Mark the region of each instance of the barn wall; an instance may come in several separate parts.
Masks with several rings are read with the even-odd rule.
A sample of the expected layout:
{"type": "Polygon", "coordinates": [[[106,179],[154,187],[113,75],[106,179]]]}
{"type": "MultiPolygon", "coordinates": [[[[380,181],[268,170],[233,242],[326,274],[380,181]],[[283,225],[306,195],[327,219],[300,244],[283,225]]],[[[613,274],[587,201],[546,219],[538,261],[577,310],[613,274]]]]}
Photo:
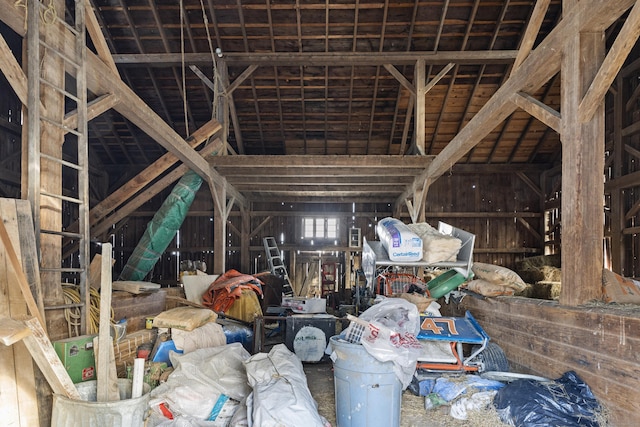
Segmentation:
{"type": "MultiPolygon", "coordinates": [[[[539,197],[522,178],[510,173],[488,174],[455,174],[443,177],[430,186],[426,207],[426,221],[435,227],[442,221],[476,234],[474,257],[476,261],[494,263],[513,268],[516,262],[527,256],[541,254],[544,247],[542,227],[543,216],[539,197]]],[[[344,249],[348,247],[348,228],[359,228],[366,240],[377,240],[375,228],[378,219],[392,215],[392,204],[357,204],[354,211],[353,204],[252,203],[250,218],[250,240],[250,274],[268,269],[262,239],[268,236],[276,237],[288,268],[294,251],[344,249]],[[340,221],[340,236],[337,242],[316,242],[313,246],[307,241],[300,240],[301,222],[304,215],[312,216],[337,217],[340,221]],[[285,243],[279,243],[282,235],[285,243]]],[[[204,185],[200,190],[180,231],[180,242],[174,239],[151,274],[150,280],[169,284],[177,282],[179,260],[189,259],[203,261],[211,268],[213,264],[213,204],[209,190],[204,185]]],[[[153,199],[128,218],[123,226],[115,232],[116,271],[120,271],[155,212],[167,195],[163,193],[153,199]]],[[[234,209],[228,217],[226,267],[240,269],[240,242],[241,218],[239,210],[234,209]]],[[[529,174],[529,182],[538,182],[539,176],[529,174]]],[[[406,212],[401,218],[406,222],[410,221],[406,212]]]]}
{"type": "Polygon", "coordinates": [[[559,306],[557,302],[513,297],[505,297],[481,299],[466,296],[459,305],[446,305],[444,309],[454,315],[462,315],[466,309],[471,312],[492,339],[501,346],[510,362],[512,371],[527,373],[550,378],[559,378],[565,371],[574,370],[589,385],[600,402],[606,406],[614,426],[626,426],[637,425],[640,402],[637,398],[638,379],[640,375],[640,310],[621,307],[596,306],[581,308],[559,306]]]}
{"type": "MultiPolygon", "coordinates": [[[[495,174],[458,174],[446,175],[437,180],[429,189],[426,205],[426,221],[437,228],[438,221],[443,221],[476,235],[474,254],[475,261],[499,264],[514,269],[516,262],[527,256],[538,255],[542,253],[544,245],[543,217],[540,199],[537,193],[522,179],[522,175],[510,173],[495,174]]],[[[531,174],[526,177],[537,184],[539,177],[531,174]]]]}

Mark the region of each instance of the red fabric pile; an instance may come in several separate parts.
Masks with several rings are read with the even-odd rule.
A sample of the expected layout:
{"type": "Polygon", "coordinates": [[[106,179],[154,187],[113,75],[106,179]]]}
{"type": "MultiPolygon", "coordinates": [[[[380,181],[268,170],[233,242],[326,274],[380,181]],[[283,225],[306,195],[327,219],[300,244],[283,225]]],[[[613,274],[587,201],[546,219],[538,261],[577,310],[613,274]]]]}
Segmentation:
{"type": "Polygon", "coordinates": [[[236,270],[232,269],[220,276],[210,285],[208,289],[203,295],[203,305],[218,313],[225,313],[241,295],[244,289],[250,289],[254,291],[262,297],[262,290],[263,282],[251,275],[241,273],[236,270]]]}

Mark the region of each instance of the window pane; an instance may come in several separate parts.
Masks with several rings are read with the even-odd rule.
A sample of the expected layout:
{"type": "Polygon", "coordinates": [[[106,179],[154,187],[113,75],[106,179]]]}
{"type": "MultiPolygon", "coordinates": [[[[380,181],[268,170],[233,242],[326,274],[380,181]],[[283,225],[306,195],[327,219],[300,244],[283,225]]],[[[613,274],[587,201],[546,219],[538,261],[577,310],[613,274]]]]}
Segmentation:
{"type": "Polygon", "coordinates": [[[338,222],[336,218],[328,218],[327,221],[327,238],[337,238],[338,234],[338,222]]]}
{"type": "Polygon", "coordinates": [[[303,237],[306,238],[313,238],[314,236],[314,222],[313,218],[304,218],[303,221],[303,237]]]}
{"type": "Polygon", "coordinates": [[[324,238],[324,223],[323,219],[319,218],[317,218],[315,224],[315,237],[318,238],[324,238]]]}

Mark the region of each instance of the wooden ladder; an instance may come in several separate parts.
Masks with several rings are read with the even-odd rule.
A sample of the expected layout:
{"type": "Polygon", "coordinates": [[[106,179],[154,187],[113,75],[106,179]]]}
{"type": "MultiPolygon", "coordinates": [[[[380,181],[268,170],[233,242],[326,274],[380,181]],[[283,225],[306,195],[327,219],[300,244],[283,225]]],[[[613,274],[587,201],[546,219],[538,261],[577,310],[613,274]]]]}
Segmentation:
{"type": "Polygon", "coordinates": [[[86,334],[89,314],[88,269],[90,255],[89,236],[89,169],[88,150],[85,0],[62,3],[67,9],[63,15],[40,1],[27,1],[28,15],[27,25],[28,103],[27,140],[28,150],[27,197],[31,204],[42,279],[56,283],[68,282],[79,286],[80,302],[44,306],[46,310],[77,308],[81,311],[80,321],[73,333],[77,335],[86,334]],[[73,35],[75,43],[69,50],[45,38],[48,33],[40,28],[47,25],[61,25],[73,35]],[[64,230],[61,224],[51,220],[51,213],[59,210],[78,215],[79,230],[64,230]],[[55,187],[56,180],[41,180],[41,170],[60,171],[59,176],[76,182],[68,188],[55,187]],[[65,256],[63,261],[51,256],[43,256],[44,253],[54,254],[70,241],[79,244],[78,256],[65,256]],[[64,106],[65,117],[57,117],[57,112],[47,111],[41,100],[45,98],[57,98],[64,106]],[[45,69],[38,65],[44,62],[58,63],[66,71],[61,80],[48,75],[45,69]],[[73,24],[66,23],[65,16],[72,16],[73,24]],[[56,139],[55,145],[41,142],[56,139]]]}

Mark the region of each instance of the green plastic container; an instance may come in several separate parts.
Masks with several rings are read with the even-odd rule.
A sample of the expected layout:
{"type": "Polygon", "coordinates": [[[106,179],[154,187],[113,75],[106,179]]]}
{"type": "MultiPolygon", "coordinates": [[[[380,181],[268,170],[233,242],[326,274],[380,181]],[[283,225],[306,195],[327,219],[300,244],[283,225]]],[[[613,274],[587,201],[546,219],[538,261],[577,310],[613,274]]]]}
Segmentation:
{"type": "Polygon", "coordinates": [[[454,270],[448,270],[448,271],[433,279],[428,282],[427,286],[431,297],[436,299],[445,295],[465,282],[466,278],[461,274],[454,270]]]}

